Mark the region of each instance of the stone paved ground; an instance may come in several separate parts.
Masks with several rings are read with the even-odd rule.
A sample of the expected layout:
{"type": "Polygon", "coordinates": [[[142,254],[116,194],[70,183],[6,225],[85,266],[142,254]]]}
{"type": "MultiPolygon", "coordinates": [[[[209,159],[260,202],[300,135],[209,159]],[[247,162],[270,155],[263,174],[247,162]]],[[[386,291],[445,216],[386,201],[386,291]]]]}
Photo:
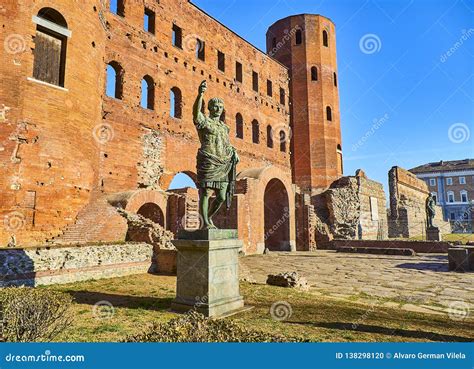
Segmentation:
{"type": "Polygon", "coordinates": [[[339,253],[321,250],[314,252],[295,252],[291,253],[275,252],[268,255],[257,255],[247,256],[240,259],[241,277],[260,283],[265,283],[267,275],[290,271],[296,271],[308,280],[311,293],[375,304],[400,308],[411,311],[435,313],[451,313],[455,317],[474,317],[474,273],[456,273],[448,271],[447,255],[429,254],[413,256],[395,256],[339,253]]]}

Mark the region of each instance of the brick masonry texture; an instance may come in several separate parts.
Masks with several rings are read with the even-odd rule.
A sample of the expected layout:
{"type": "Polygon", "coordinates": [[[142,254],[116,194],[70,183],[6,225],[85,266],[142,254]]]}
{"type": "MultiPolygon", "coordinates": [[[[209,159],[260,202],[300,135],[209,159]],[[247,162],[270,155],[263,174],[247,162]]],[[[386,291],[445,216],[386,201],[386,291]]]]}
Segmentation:
{"type": "Polygon", "coordinates": [[[175,230],[177,224],[196,223],[195,199],[185,200],[184,208],[178,211],[169,201],[179,204],[166,190],[175,175],[181,171],[195,178],[195,159],[199,141],[192,120],[192,106],[200,81],[208,80],[207,98],[220,95],[225,101],[225,119],[230,129],[231,140],[242,158],[238,170],[251,173],[248,179],[242,176],[234,203],[232,223],[238,228],[248,253],[265,248],[265,225],[278,221],[279,215],[265,222],[263,196],[275,186],[285,195],[289,215],[285,221],[285,239],[275,247],[295,247],[294,191],[291,167],[289,138],[281,151],[278,132],[285,131],[285,137],[290,138],[289,69],[248,43],[188,1],[125,1],[124,17],[109,12],[107,1],[87,0],[80,5],[61,1],[21,1],[7,2],[0,13],[2,27],[1,44],[10,48],[0,56],[2,83],[0,90],[0,155],[2,170],[0,189],[1,245],[6,245],[14,235],[18,246],[35,246],[46,242],[81,242],[81,235],[95,226],[85,239],[110,242],[124,240],[124,220],[111,212],[101,218],[99,210],[109,198],[129,197],[126,210],[138,212],[149,200],[160,207],[167,229],[175,230]],[[31,19],[44,7],[54,8],[63,16],[71,33],[67,40],[64,89],[33,80],[36,25],[31,19]],[[106,65],[113,62],[121,65],[122,99],[105,96],[106,65]],[[154,90],[154,110],[140,107],[142,78],[150,76],[154,90]],[[182,118],[170,117],[170,89],[180,88],[182,118]],[[155,34],[143,30],[144,6],[155,12],[155,34]],[[194,47],[196,38],[205,41],[205,62],[195,57],[194,47]],[[182,28],[182,47],[172,46],[172,24],[182,28]],[[239,112],[243,118],[243,138],[236,138],[236,116],[239,112]],[[219,71],[217,64],[217,51],[225,53],[225,71],[219,71]],[[259,143],[252,142],[252,120],[258,121],[259,143]],[[235,79],[235,62],[241,63],[243,70],[242,83],[235,79]],[[257,92],[252,89],[252,71],[259,73],[259,88],[257,92]],[[272,95],[266,91],[267,79],[272,82],[272,95]],[[267,146],[269,132],[273,136],[274,147],[267,146]],[[285,94],[285,100],[280,102],[280,89],[285,94]]]}

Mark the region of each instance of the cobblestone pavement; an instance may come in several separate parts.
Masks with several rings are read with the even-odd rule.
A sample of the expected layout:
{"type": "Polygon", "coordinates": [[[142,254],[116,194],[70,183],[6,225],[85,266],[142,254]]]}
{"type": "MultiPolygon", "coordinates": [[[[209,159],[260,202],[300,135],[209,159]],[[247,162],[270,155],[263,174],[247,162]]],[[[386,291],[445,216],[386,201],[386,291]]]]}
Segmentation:
{"type": "Polygon", "coordinates": [[[444,314],[451,313],[456,315],[474,317],[474,273],[457,273],[448,271],[447,255],[438,254],[428,254],[413,256],[399,256],[356,254],[347,254],[321,250],[314,252],[274,252],[267,255],[255,255],[240,258],[241,278],[265,284],[267,275],[290,271],[296,271],[308,281],[311,293],[352,300],[391,307],[398,307],[410,311],[444,314]]]}

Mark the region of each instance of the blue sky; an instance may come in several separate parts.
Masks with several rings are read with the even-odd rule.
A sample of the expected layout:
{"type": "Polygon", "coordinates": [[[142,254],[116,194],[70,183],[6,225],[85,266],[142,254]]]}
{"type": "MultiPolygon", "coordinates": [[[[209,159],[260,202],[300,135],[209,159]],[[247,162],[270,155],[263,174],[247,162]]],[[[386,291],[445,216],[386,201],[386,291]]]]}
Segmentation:
{"type": "MultiPolygon", "coordinates": [[[[286,16],[303,13],[316,13],[329,17],[336,25],[338,72],[344,164],[344,174],[352,176],[357,168],[363,168],[369,177],[383,183],[387,192],[387,172],[394,164],[408,169],[430,161],[462,159],[474,156],[474,0],[447,1],[409,0],[398,1],[300,0],[193,0],[195,4],[264,51],[266,29],[275,21],[286,16]]],[[[177,180],[172,186],[182,185],[182,180],[177,180]]]]}
{"type": "Polygon", "coordinates": [[[461,159],[474,156],[474,0],[436,1],[419,0],[415,1],[282,0],[236,1],[194,0],[195,4],[261,49],[265,50],[265,34],[268,26],[279,19],[293,14],[314,13],[329,17],[336,25],[338,67],[341,119],[345,175],[352,175],[357,168],[363,168],[369,177],[383,183],[387,192],[387,172],[394,164],[408,169],[430,161],[461,159]],[[370,38],[378,45],[373,51],[370,47],[370,38]],[[450,56],[445,54],[451,49],[450,56]]]}

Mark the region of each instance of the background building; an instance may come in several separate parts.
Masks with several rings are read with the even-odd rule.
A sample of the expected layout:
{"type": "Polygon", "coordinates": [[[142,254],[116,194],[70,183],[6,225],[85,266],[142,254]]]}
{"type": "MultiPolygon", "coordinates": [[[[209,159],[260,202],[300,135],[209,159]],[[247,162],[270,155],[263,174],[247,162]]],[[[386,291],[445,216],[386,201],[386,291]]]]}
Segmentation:
{"type": "Polygon", "coordinates": [[[451,221],[471,221],[473,218],[472,210],[474,197],[474,159],[463,159],[465,160],[445,161],[436,162],[425,164],[409,170],[417,176],[417,177],[424,180],[428,186],[429,190],[436,199],[437,203],[442,207],[444,218],[451,221]]]}

